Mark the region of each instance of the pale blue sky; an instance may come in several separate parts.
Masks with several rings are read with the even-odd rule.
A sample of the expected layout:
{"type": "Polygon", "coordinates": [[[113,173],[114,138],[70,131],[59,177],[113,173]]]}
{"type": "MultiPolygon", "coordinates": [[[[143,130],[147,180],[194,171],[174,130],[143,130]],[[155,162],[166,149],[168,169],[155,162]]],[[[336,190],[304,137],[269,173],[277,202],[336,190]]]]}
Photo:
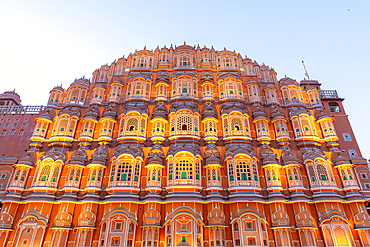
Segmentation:
{"type": "Polygon", "coordinates": [[[370,137],[368,128],[370,96],[369,70],[370,45],[370,1],[253,1],[76,1],[10,1],[2,0],[0,4],[0,66],[1,70],[0,85],[0,92],[15,89],[20,94],[24,104],[46,104],[49,90],[56,85],[62,84],[66,88],[75,78],[83,76],[90,77],[92,72],[101,65],[112,61],[137,49],[142,49],[145,45],[150,49],[160,46],[183,43],[213,46],[219,50],[225,48],[235,51],[274,68],[280,78],[286,75],[299,81],[303,79],[304,73],[301,61],[305,61],[310,77],[321,81],[323,89],[337,89],[340,96],[345,98],[344,105],[351,122],[364,157],[370,159],[370,145],[366,144],[370,137]]]}

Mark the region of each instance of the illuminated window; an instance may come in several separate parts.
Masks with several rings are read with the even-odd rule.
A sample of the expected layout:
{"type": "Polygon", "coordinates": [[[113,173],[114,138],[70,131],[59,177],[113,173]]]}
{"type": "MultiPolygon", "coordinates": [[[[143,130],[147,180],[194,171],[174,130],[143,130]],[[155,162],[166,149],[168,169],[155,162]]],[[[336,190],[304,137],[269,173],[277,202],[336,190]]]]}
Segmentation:
{"type": "Polygon", "coordinates": [[[176,163],[176,179],[193,179],[193,167],[190,161],[188,160],[181,160],[176,163]]]}

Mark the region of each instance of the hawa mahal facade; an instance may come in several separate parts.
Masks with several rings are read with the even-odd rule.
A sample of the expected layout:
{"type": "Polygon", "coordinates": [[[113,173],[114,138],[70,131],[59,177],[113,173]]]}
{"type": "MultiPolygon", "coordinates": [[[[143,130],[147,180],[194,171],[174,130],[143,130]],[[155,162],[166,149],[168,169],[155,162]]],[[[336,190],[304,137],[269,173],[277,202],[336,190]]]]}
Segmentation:
{"type": "Polygon", "coordinates": [[[78,78],[66,90],[59,86],[52,89],[47,105],[37,114],[29,146],[23,156],[14,162],[0,210],[0,247],[132,247],[198,246],[203,247],[264,246],[274,247],[287,246],[329,246],[370,246],[370,223],[368,203],[370,196],[370,174],[367,161],[362,157],[340,98],[335,90],[322,90],[317,80],[296,81],[287,77],[278,80],[276,72],[271,68],[231,51],[196,47],[185,45],[136,51],[94,71],[92,79],[78,78]]]}

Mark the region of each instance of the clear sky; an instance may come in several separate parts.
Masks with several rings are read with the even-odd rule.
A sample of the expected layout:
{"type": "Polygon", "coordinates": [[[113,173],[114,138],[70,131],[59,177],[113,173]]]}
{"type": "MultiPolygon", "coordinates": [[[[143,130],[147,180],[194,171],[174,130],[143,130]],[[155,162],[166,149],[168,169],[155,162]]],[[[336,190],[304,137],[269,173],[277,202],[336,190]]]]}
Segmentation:
{"type": "Polygon", "coordinates": [[[370,37],[370,1],[340,0],[312,1],[198,1],[120,1],[116,0],[104,1],[13,1],[1,0],[0,5],[0,92],[14,89],[20,94],[23,104],[37,105],[46,104],[49,91],[56,85],[62,84],[66,89],[74,79],[84,76],[89,77],[95,69],[137,49],[142,49],[145,45],[149,49],[172,44],[180,45],[185,41],[190,45],[211,46],[218,50],[225,48],[238,52],[275,69],[280,79],[286,75],[299,81],[305,76],[301,61],[304,60],[310,77],[321,81],[323,89],[337,89],[340,96],[345,98],[344,105],[364,157],[370,159],[370,145],[366,145],[370,137],[369,125],[370,85],[369,79],[370,37]]]}

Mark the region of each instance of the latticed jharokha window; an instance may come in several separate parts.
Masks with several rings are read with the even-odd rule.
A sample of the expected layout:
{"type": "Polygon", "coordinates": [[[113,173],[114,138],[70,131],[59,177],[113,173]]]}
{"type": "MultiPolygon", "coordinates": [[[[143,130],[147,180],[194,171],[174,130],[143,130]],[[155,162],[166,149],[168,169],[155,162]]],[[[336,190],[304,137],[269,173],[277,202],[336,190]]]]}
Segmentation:
{"type": "Polygon", "coordinates": [[[321,105],[320,96],[319,92],[315,90],[312,90],[308,92],[309,102],[312,105],[321,105]]]}
{"type": "MultiPolygon", "coordinates": [[[[132,169],[132,164],[129,162],[123,162],[118,165],[117,166],[116,181],[131,181],[132,169]]],[[[111,182],[113,178],[114,179],[112,175],[111,180],[111,182]]],[[[113,173],[113,169],[112,167],[112,171],[113,173]]]]}
{"type": "Polygon", "coordinates": [[[268,182],[269,181],[276,181],[280,180],[279,174],[278,173],[277,168],[272,168],[268,167],[266,170],[266,174],[268,182]]]}
{"type": "Polygon", "coordinates": [[[298,138],[298,136],[309,135],[316,135],[316,129],[314,124],[311,118],[307,116],[301,115],[301,116],[293,118],[292,121],[293,126],[295,134],[298,138]]]}
{"type": "Polygon", "coordinates": [[[292,167],[288,167],[287,169],[288,181],[290,187],[298,186],[302,186],[303,184],[301,176],[300,168],[296,166],[292,167]]]}
{"type": "Polygon", "coordinates": [[[312,186],[333,186],[337,185],[335,183],[333,174],[330,166],[329,163],[319,160],[314,161],[316,162],[308,162],[306,165],[310,179],[310,182],[312,186]]]}
{"type": "Polygon", "coordinates": [[[248,87],[248,92],[249,100],[252,101],[258,101],[260,100],[260,96],[259,87],[257,84],[250,84],[248,87]]]}
{"type": "Polygon", "coordinates": [[[231,161],[230,159],[228,162],[228,171],[229,177],[230,187],[237,186],[259,186],[258,175],[256,163],[256,161],[252,159],[243,157],[239,157],[231,161]]]}
{"type": "Polygon", "coordinates": [[[149,98],[150,94],[150,86],[151,86],[150,82],[142,80],[135,80],[131,82],[129,82],[127,90],[127,97],[140,97],[149,98]]]}
{"type": "Polygon", "coordinates": [[[252,181],[250,180],[254,179],[254,181],[258,181],[257,172],[255,165],[251,165],[248,163],[244,161],[239,161],[236,166],[236,170],[237,178],[238,181],[243,180],[247,180],[252,181]]]}
{"type": "Polygon", "coordinates": [[[81,131],[81,136],[87,136],[92,137],[93,135],[94,128],[95,124],[93,121],[89,120],[85,120],[83,123],[81,131]]]}
{"type": "Polygon", "coordinates": [[[88,179],[87,186],[99,186],[100,188],[102,177],[103,167],[93,166],[89,168],[89,175],[88,179]]]}
{"type": "Polygon", "coordinates": [[[179,160],[176,164],[176,179],[193,179],[193,168],[192,163],[188,160],[179,160]]]}
{"type": "Polygon", "coordinates": [[[229,172],[229,179],[231,182],[235,180],[234,175],[234,170],[233,163],[231,162],[229,162],[228,170],[229,172]]]}
{"type": "Polygon", "coordinates": [[[179,116],[177,120],[177,129],[178,131],[185,130],[192,130],[192,118],[188,116],[179,116]]]}
{"type": "Polygon", "coordinates": [[[77,124],[77,119],[73,118],[69,118],[68,116],[62,116],[57,120],[55,122],[52,136],[58,135],[59,136],[67,136],[71,137],[74,136],[75,129],[77,124]]]}
{"type": "Polygon", "coordinates": [[[336,136],[336,134],[333,124],[334,123],[330,120],[323,120],[325,121],[321,121],[320,123],[323,133],[324,137],[329,136],[336,136]]]}
{"type": "Polygon", "coordinates": [[[300,173],[299,168],[295,167],[293,168],[289,168],[288,171],[288,180],[301,180],[301,176],[300,173]]]}
{"type": "Polygon", "coordinates": [[[109,120],[104,120],[101,125],[100,135],[110,136],[112,135],[114,122],[109,120]]]}
{"type": "Polygon", "coordinates": [[[126,131],[135,132],[138,130],[138,119],[134,117],[132,117],[128,119],[126,127],[126,131]]]}
{"type": "Polygon", "coordinates": [[[15,172],[14,174],[14,178],[12,182],[11,186],[16,186],[23,187],[25,182],[26,177],[28,172],[28,168],[21,167],[17,167],[15,172]]]}
{"type": "Polygon", "coordinates": [[[119,101],[121,93],[122,86],[121,88],[121,86],[117,84],[113,84],[110,89],[109,100],[110,101],[119,101]]]}
{"type": "Polygon", "coordinates": [[[174,162],[170,161],[168,167],[169,180],[172,180],[173,178],[173,163],[174,162]]]}
{"type": "Polygon", "coordinates": [[[112,165],[110,179],[110,186],[118,185],[120,186],[124,185],[125,186],[137,186],[138,184],[140,173],[140,161],[128,160],[119,160],[116,162],[117,163],[112,165]],[[119,182],[128,182],[123,184],[119,182]]]}
{"type": "Polygon", "coordinates": [[[289,136],[288,134],[288,130],[286,122],[283,120],[278,120],[274,122],[274,124],[277,138],[278,137],[285,136],[289,136]]]}
{"type": "Polygon", "coordinates": [[[276,90],[272,88],[268,88],[270,89],[266,89],[266,91],[265,91],[267,103],[271,103],[276,102],[278,101],[277,96],[276,90]]]}
{"type": "Polygon", "coordinates": [[[241,82],[234,79],[226,79],[225,81],[221,81],[219,82],[219,86],[220,98],[234,97],[238,97],[238,98],[242,97],[243,93],[241,82]]]}
{"type": "Polygon", "coordinates": [[[157,97],[167,97],[167,86],[165,84],[161,84],[157,86],[157,90],[156,93],[157,97]]]}
{"type": "Polygon", "coordinates": [[[208,169],[207,172],[207,179],[208,181],[213,180],[215,181],[216,180],[220,181],[220,173],[219,169],[218,169],[212,168],[214,169],[208,169]]]}
{"type": "Polygon", "coordinates": [[[207,121],[204,123],[204,127],[206,136],[211,135],[216,135],[217,133],[217,127],[215,122],[213,121],[207,121]]]}
{"type": "Polygon", "coordinates": [[[328,179],[328,174],[326,169],[324,165],[317,165],[317,172],[320,179],[324,181],[328,179]]]}
{"type": "Polygon", "coordinates": [[[34,181],[34,185],[37,186],[49,186],[56,187],[57,183],[59,179],[60,167],[61,169],[60,165],[51,161],[45,161],[39,164],[39,168],[37,169],[36,174],[34,181]]]}
{"type": "Polygon", "coordinates": [[[199,116],[190,112],[186,111],[181,111],[177,114],[171,115],[170,119],[170,127],[171,135],[198,135],[199,129],[199,116]]]}
{"type": "Polygon", "coordinates": [[[242,131],[242,122],[240,118],[238,117],[233,117],[231,120],[231,130],[234,131],[242,131]]]}
{"type": "Polygon", "coordinates": [[[162,136],[164,135],[165,123],[163,121],[157,120],[153,125],[153,135],[162,135],[162,136]]]}
{"type": "Polygon", "coordinates": [[[100,88],[95,88],[94,90],[93,88],[91,103],[102,103],[104,99],[104,90],[100,88]]]}
{"type": "Polygon", "coordinates": [[[38,120],[35,128],[33,134],[34,136],[38,136],[45,137],[48,126],[48,122],[42,120],[38,120]]]}
{"type": "Polygon", "coordinates": [[[257,136],[265,135],[269,135],[267,122],[264,120],[260,120],[256,122],[255,123],[257,132],[257,136]]]}
{"type": "Polygon", "coordinates": [[[78,88],[73,88],[69,90],[67,101],[69,101],[69,103],[76,103],[83,104],[86,96],[87,91],[88,90],[77,87],[78,88]]]}
{"type": "Polygon", "coordinates": [[[141,136],[145,136],[146,132],[146,123],[147,119],[143,116],[132,115],[128,115],[123,118],[122,118],[120,122],[119,133],[119,137],[121,137],[125,135],[130,135],[130,136],[134,135],[141,136]]]}
{"type": "Polygon", "coordinates": [[[191,78],[192,77],[182,77],[178,79],[175,79],[172,84],[172,96],[197,96],[197,84],[196,80],[191,78]]]}
{"type": "Polygon", "coordinates": [[[211,84],[205,84],[202,88],[202,96],[205,97],[213,97],[213,85],[211,84]]]}
{"type": "Polygon", "coordinates": [[[49,164],[45,165],[44,165],[41,170],[38,180],[39,181],[45,181],[49,180],[49,178],[51,174],[51,165],[49,164]]]}

